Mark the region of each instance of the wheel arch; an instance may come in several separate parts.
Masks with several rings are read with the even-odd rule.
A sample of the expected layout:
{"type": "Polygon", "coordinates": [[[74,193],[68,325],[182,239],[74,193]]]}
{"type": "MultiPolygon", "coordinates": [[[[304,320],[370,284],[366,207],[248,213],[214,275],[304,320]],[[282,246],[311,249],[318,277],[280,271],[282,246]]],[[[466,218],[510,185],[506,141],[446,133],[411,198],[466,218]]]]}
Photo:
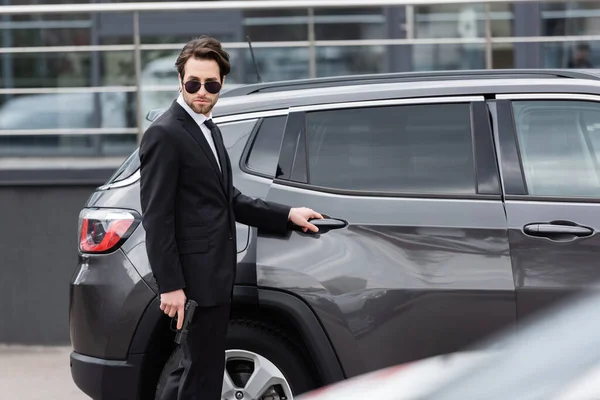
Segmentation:
{"type": "MultiPolygon", "coordinates": [[[[341,364],[322,325],[308,304],[296,295],[285,291],[242,285],[236,285],[233,292],[232,319],[252,319],[276,325],[296,338],[306,350],[317,374],[321,385],[329,385],[345,379],[345,375],[341,364]]],[[[146,308],[136,330],[129,349],[129,355],[144,354],[144,361],[139,375],[139,388],[142,398],[152,393],[153,386],[150,382],[157,382],[163,367],[176,347],[173,341],[174,333],[169,328],[169,320],[159,308],[159,299],[157,295],[146,308]]]]}
{"type": "Polygon", "coordinates": [[[160,301],[159,296],[156,296],[147,306],[139,322],[129,347],[129,357],[140,354],[144,356],[138,376],[138,399],[147,399],[154,398],[154,394],[155,388],[164,365],[176,347],[173,339],[175,334],[169,327],[169,318],[159,309],[160,301]]]}
{"type": "Polygon", "coordinates": [[[252,318],[276,325],[293,335],[307,351],[315,368],[322,385],[329,385],[345,379],[345,374],[341,364],[322,325],[308,304],[295,294],[280,290],[237,285],[233,291],[232,319],[236,318],[245,319],[252,318]]]}

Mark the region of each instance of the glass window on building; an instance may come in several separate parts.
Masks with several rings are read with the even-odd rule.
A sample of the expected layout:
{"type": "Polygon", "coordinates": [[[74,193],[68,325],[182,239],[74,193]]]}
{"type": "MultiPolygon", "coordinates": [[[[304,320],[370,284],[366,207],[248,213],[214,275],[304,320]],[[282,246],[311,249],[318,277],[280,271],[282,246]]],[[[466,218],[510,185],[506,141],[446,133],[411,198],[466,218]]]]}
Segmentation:
{"type": "MultiPolygon", "coordinates": [[[[562,3],[541,3],[541,35],[546,36],[573,36],[596,35],[600,32],[600,10],[597,2],[581,2],[574,1],[562,3]]],[[[542,44],[542,57],[543,67],[552,68],[598,68],[600,64],[600,41],[558,41],[542,44]]]]}
{"type": "Polygon", "coordinates": [[[387,19],[382,8],[361,8],[350,9],[317,9],[314,11],[315,31],[315,36],[317,40],[351,40],[374,39],[382,39],[387,37],[386,28],[387,19]]]}
{"type": "MultiPolygon", "coordinates": [[[[486,68],[485,55],[486,19],[486,10],[484,4],[432,4],[424,6],[416,6],[414,12],[414,37],[431,39],[438,38],[445,40],[455,38],[457,43],[418,44],[412,47],[413,70],[443,70],[482,69],[486,68]]],[[[509,37],[512,33],[512,21],[514,17],[511,3],[495,3],[490,6],[489,13],[492,37],[509,37]]],[[[510,45],[495,45],[493,51],[494,65],[506,65],[512,57],[510,45]]]]}
{"type": "Polygon", "coordinates": [[[307,10],[297,9],[278,9],[275,8],[266,10],[243,10],[242,13],[244,36],[243,41],[248,35],[253,42],[292,41],[304,41],[308,40],[308,14],[307,10]]]}
{"type": "MultiPolygon", "coordinates": [[[[316,41],[331,41],[368,40],[387,39],[389,21],[383,8],[379,7],[370,8],[316,9],[314,13],[315,37],[316,41]]],[[[386,50],[384,46],[375,46],[371,45],[357,46],[337,45],[339,46],[319,46],[316,50],[316,73],[318,77],[387,72],[386,50]]]]}

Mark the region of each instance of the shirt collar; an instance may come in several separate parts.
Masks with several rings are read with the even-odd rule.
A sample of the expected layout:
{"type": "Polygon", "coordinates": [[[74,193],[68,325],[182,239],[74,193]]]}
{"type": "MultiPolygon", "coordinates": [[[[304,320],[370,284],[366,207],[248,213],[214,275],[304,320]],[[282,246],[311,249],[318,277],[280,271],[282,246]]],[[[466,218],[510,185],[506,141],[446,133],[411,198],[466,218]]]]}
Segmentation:
{"type": "Polygon", "coordinates": [[[178,99],[177,97],[177,102],[194,120],[198,125],[198,126],[202,126],[207,119],[212,119],[212,111],[209,115],[209,117],[207,117],[203,114],[199,114],[192,110],[189,106],[185,101],[182,94],[179,94],[178,99]]]}

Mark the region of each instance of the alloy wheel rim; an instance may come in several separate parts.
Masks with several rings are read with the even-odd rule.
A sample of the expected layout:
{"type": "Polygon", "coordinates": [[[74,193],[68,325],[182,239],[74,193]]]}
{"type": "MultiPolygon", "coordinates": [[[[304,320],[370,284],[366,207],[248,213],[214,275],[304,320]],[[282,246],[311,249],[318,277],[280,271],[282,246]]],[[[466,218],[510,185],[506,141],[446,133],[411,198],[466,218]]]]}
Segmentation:
{"type": "Polygon", "coordinates": [[[245,350],[236,349],[226,350],[226,364],[224,375],[222,390],[222,398],[225,400],[293,400],[293,398],[290,386],[280,369],[267,359],[259,354],[245,350]],[[241,363],[247,372],[251,362],[253,369],[245,374],[238,374],[230,369],[235,368],[236,363],[241,363]],[[246,376],[246,378],[241,378],[241,376],[246,376]]]}

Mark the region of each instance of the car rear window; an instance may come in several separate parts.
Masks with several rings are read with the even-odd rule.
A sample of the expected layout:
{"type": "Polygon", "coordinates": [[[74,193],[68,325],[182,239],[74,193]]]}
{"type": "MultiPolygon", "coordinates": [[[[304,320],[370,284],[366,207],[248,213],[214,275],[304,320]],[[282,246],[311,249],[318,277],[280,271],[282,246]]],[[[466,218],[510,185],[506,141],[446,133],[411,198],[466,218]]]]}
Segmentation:
{"type": "Polygon", "coordinates": [[[246,163],[248,170],[274,178],[277,167],[283,135],[285,128],[287,116],[277,116],[266,118],[262,121],[259,127],[249,152],[246,163]]]}
{"type": "Polygon", "coordinates": [[[127,158],[109,179],[107,182],[107,184],[115,183],[126,179],[132,175],[139,169],[140,165],[139,152],[139,147],[127,158]]]}

